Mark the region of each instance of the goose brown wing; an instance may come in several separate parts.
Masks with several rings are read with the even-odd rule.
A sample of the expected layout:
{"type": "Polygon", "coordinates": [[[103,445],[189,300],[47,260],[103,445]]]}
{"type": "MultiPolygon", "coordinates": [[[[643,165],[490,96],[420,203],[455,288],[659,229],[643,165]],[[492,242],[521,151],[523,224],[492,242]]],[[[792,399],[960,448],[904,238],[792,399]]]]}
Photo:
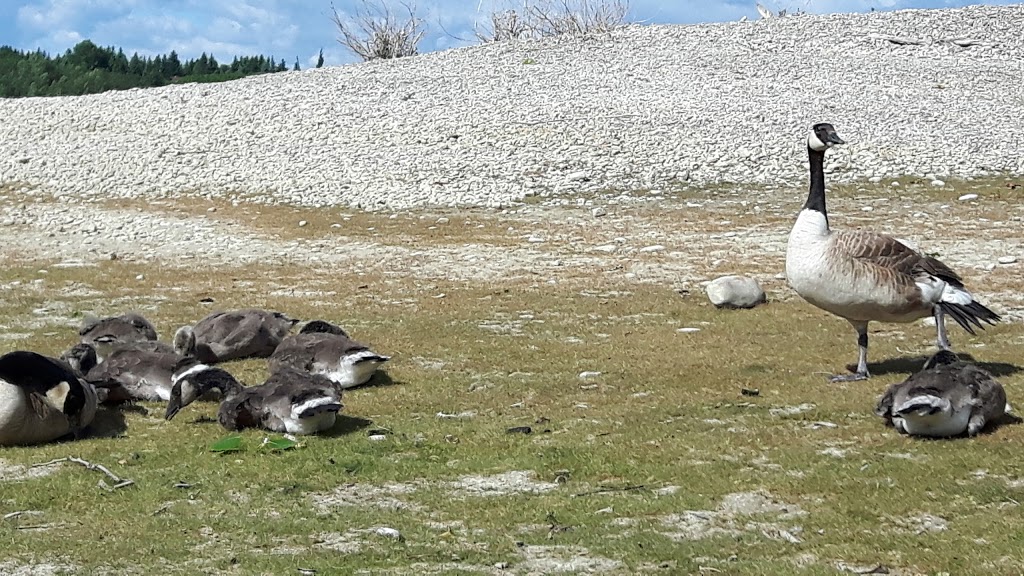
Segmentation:
{"type": "Polygon", "coordinates": [[[842,231],[834,234],[837,245],[841,250],[857,261],[865,263],[912,278],[927,275],[937,277],[958,288],[963,288],[962,279],[958,274],[938,259],[920,253],[891,236],[863,231],[842,231]]]}
{"type": "Polygon", "coordinates": [[[285,366],[303,370],[309,370],[324,342],[339,337],[332,334],[315,332],[317,333],[302,333],[293,335],[286,338],[278,345],[270,357],[270,365],[272,373],[285,366]]]}
{"type": "Polygon", "coordinates": [[[119,348],[110,354],[105,361],[91,369],[84,377],[87,381],[101,387],[108,387],[127,384],[132,385],[136,384],[138,380],[137,374],[143,369],[146,354],[140,351],[127,348],[119,348]]]}

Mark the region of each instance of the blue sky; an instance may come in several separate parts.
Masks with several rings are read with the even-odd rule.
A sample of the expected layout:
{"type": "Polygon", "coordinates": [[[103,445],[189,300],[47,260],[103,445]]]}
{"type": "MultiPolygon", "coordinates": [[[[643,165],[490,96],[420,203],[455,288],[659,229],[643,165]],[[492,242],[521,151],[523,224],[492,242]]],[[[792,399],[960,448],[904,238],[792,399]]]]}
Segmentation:
{"type": "MultiPolygon", "coordinates": [[[[313,65],[322,46],[327,65],[348,63],[355,59],[337,43],[335,26],[329,20],[331,0],[0,0],[0,44],[28,50],[39,48],[51,53],[62,52],[85,38],[101,45],[122,47],[126,53],[157,54],[175,50],[184,59],[198,57],[202,52],[211,53],[223,62],[237,55],[273,55],[277,60],[284,58],[289,65],[298,59],[303,68],[313,65]]],[[[473,25],[492,11],[523,0],[419,0],[414,3],[429,29],[420,51],[428,51],[473,43],[473,25]]],[[[757,18],[754,0],[630,0],[631,19],[652,23],[689,23],[738,20],[742,17],[757,18]]],[[[956,7],[971,4],[1008,4],[1012,1],[912,0],[760,0],[763,5],[778,9],[787,8],[819,13],[920,8],[956,7]]],[[[353,13],[362,0],[335,0],[334,5],[341,14],[353,13]]],[[[385,0],[398,7],[397,0],[385,0]]],[[[368,0],[373,5],[382,0],[368,0]]]]}

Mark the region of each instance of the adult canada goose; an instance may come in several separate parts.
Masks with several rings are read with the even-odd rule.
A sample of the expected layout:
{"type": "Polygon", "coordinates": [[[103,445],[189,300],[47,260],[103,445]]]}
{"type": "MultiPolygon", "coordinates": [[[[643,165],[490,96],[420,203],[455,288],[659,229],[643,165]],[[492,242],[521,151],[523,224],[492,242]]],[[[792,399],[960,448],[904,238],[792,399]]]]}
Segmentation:
{"type": "Polygon", "coordinates": [[[218,420],[223,427],[229,430],[256,428],[302,435],[312,434],[331,428],[335,423],[337,414],[342,408],[340,388],[324,377],[289,368],[285,368],[275,373],[262,385],[244,388],[230,373],[223,370],[202,365],[183,368],[177,373],[165,416],[167,420],[172,419],[183,407],[212,390],[220,390],[224,397],[218,411],[218,420]]]}
{"type": "Polygon", "coordinates": [[[269,368],[272,374],[285,366],[325,376],[343,389],[359,386],[367,382],[382,363],[389,361],[390,357],[375,353],[365,345],[350,339],[341,328],[324,321],[312,321],[304,326],[300,333],[284,339],[269,359],[269,368]]]}
{"type": "Polygon", "coordinates": [[[96,393],[92,386],[80,380],[63,362],[29,351],[14,351],[0,356],[0,446],[37,444],[52,441],[68,434],[80,437],[84,428],[90,424],[95,416],[97,405],[96,393]]]}
{"type": "Polygon", "coordinates": [[[958,436],[966,432],[970,437],[978,434],[986,425],[994,423],[1004,415],[1007,409],[1006,395],[1003,387],[991,374],[974,364],[960,361],[954,352],[941,350],[927,362],[924,369],[912,375],[904,381],[890,386],[878,402],[875,412],[903,434],[936,437],[958,436]]]}
{"type": "Polygon", "coordinates": [[[196,344],[196,354],[200,361],[212,364],[229,360],[253,357],[268,358],[298,321],[278,312],[251,308],[225,312],[215,312],[202,319],[192,327],[196,344]]]}
{"type": "Polygon", "coordinates": [[[86,381],[94,385],[99,392],[101,403],[115,403],[129,400],[164,401],[169,400],[172,383],[172,376],[176,367],[183,358],[193,358],[194,364],[195,344],[191,331],[180,329],[175,336],[174,350],[149,350],[128,345],[113,347],[104,363],[97,364],[95,351],[90,344],[81,343],[66,352],[63,357],[71,367],[78,371],[86,381]]]}
{"type": "Polygon", "coordinates": [[[808,197],[789,235],[786,257],[786,274],[789,285],[808,302],[849,321],[857,332],[859,353],[855,374],[833,376],[832,381],[864,380],[870,377],[867,366],[868,326],[869,321],[908,322],[932,315],[936,318],[938,349],[949,350],[944,318],[947,314],[971,334],[975,334],[972,324],[983,328],[982,321],[993,324],[1001,318],[985,306],[975,301],[964,285],[960,276],[941,261],[913,250],[891,236],[861,230],[835,231],[830,229],[826,209],[823,162],[826,149],[843,142],[831,124],[821,123],[813,126],[807,142],[810,167],[810,187],[808,197]]]}

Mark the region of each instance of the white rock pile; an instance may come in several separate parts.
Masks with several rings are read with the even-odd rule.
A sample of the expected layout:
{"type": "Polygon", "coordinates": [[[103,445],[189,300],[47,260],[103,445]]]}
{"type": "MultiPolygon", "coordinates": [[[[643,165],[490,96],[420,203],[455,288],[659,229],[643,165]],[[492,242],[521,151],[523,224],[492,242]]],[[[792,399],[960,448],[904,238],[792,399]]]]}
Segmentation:
{"type": "Polygon", "coordinates": [[[420,205],[505,206],[536,194],[565,199],[574,194],[723,182],[800,185],[805,177],[803,136],[811,123],[828,120],[850,144],[830,155],[828,169],[841,181],[914,175],[937,181],[1005,172],[1024,173],[1024,116],[1019,112],[1024,96],[1024,5],[850,15],[804,16],[759,21],[689,26],[634,26],[600,37],[494,44],[403,59],[256,77],[223,84],[184,85],[77,97],[0,100],[0,182],[24,182],[73,197],[169,196],[185,192],[316,206],[343,204],[366,208],[402,209],[420,205]]]}

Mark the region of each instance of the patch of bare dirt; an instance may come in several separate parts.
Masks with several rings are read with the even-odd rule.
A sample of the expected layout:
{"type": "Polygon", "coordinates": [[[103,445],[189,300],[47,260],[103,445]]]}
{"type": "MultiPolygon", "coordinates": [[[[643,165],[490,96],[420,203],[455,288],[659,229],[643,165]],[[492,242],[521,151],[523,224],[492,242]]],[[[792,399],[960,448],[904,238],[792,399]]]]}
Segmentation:
{"type": "MultiPolygon", "coordinates": [[[[790,522],[806,514],[799,506],[780,502],[766,491],[732,493],[725,496],[715,510],[688,510],[663,516],[659,520],[664,529],[661,534],[675,541],[690,541],[722,536],[738,536],[744,533],[758,533],[768,539],[797,543],[802,541],[799,535],[803,528],[790,522]]],[[[612,521],[614,525],[627,527],[636,524],[636,520],[629,518],[618,518],[612,521]]]]}
{"type": "Polygon", "coordinates": [[[453,496],[459,497],[476,496],[504,496],[516,494],[538,494],[553,490],[559,486],[554,483],[535,480],[533,471],[511,471],[503,473],[487,476],[470,475],[464,476],[453,482],[447,483],[452,492],[453,496]]]}
{"type": "Polygon", "coordinates": [[[408,510],[415,511],[423,509],[420,505],[405,500],[400,497],[416,492],[418,487],[414,484],[404,483],[390,483],[379,486],[368,484],[351,483],[339,486],[329,493],[316,493],[309,496],[315,509],[322,514],[329,513],[332,509],[342,507],[374,507],[392,510],[408,510]]]}
{"type": "Polygon", "coordinates": [[[56,472],[60,466],[60,462],[45,466],[32,467],[16,464],[12,464],[0,458],[0,482],[18,482],[47,476],[56,472]]]}

